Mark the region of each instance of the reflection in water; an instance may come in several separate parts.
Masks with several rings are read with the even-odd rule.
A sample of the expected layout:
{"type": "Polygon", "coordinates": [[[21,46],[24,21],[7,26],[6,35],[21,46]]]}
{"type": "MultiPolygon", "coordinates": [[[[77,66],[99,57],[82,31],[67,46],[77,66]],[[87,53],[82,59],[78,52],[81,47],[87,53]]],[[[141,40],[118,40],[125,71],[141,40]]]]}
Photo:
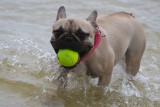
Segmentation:
{"type": "Polygon", "coordinates": [[[38,0],[21,0],[23,1],[16,0],[13,2],[10,0],[2,0],[0,4],[0,33],[0,93],[0,107],[7,107],[13,106],[22,107],[92,107],[159,107],[160,103],[160,62],[159,64],[160,56],[160,46],[159,39],[160,41],[159,30],[160,29],[159,22],[160,22],[159,18],[160,14],[156,11],[159,11],[159,1],[153,1],[149,0],[145,2],[134,0],[130,1],[126,0],[107,1],[101,0],[101,2],[94,0],[90,3],[83,0],[79,1],[68,0],[64,1],[56,1],[48,0],[44,1],[38,0]],[[89,15],[92,10],[97,9],[100,13],[98,14],[123,10],[134,13],[136,17],[140,20],[144,27],[147,38],[147,47],[143,59],[140,71],[133,82],[127,83],[125,79],[125,73],[120,62],[114,69],[112,81],[109,87],[103,91],[98,87],[96,87],[97,80],[85,75],[85,68],[78,67],[68,74],[69,81],[65,90],[57,90],[57,85],[55,81],[60,72],[58,62],[57,64],[56,56],[49,42],[51,35],[51,26],[54,21],[57,10],[60,5],[66,5],[68,16],[73,17],[77,16],[86,17],[89,15]],[[68,6],[72,5],[72,7],[68,6]]]}

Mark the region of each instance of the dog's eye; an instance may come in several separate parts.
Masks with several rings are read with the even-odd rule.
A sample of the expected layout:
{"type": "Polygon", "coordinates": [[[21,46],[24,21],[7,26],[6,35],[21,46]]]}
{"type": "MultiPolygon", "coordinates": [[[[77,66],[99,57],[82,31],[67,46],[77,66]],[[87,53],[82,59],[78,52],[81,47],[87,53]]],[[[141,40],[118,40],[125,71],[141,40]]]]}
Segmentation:
{"type": "Polygon", "coordinates": [[[80,28],[75,34],[82,40],[86,39],[85,38],[89,36],[89,33],[87,33],[83,32],[80,28]]]}
{"type": "Polygon", "coordinates": [[[83,40],[89,36],[89,34],[87,33],[82,32],[78,34],[78,37],[82,40],[83,40]]]}
{"type": "Polygon", "coordinates": [[[52,31],[52,32],[55,36],[57,38],[64,33],[64,31],[60,26],[60,28],[52,31]]]}

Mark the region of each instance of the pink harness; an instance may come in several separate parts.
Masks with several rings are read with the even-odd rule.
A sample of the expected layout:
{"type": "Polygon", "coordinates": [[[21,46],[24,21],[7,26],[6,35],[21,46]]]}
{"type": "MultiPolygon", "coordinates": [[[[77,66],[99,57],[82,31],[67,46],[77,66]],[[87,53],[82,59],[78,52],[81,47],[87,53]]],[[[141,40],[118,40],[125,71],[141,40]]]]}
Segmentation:
{"type": "Polygon", "coordinates": [[[84,56],[82,58],[81,57],[79,62],[83,61],[85,59],[91,54],[94,52],[94,51],[98,46],[101,40],[101,34],[99,29],[97,27],[96,31],[94,44],[93,48],[84,56]]]}

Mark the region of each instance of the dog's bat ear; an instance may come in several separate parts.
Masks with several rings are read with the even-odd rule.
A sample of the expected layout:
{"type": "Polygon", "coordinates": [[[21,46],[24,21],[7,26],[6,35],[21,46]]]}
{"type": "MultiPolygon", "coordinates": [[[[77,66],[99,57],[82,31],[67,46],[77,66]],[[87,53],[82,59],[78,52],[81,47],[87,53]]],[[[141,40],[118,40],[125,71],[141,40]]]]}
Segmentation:
{"type": "Polygon", "coordinates": [[[95,9],[87,19],[88,20],[86,21],[95,22],[98,14],[96,10],[95,9]]]}
{"type": "Polygon", "coordinates": [[[87,21],[88,21],[94,26],[92,27],[97,27],[96,20],[98,14],[96,10],[95,9],[87,19],[87,21]]]}
{"type": "Polygon", "coordinates": [[[61,6],[58,10],[56,21],[60,19],[66,18],[66,11],[64,6],[61,6]]]}

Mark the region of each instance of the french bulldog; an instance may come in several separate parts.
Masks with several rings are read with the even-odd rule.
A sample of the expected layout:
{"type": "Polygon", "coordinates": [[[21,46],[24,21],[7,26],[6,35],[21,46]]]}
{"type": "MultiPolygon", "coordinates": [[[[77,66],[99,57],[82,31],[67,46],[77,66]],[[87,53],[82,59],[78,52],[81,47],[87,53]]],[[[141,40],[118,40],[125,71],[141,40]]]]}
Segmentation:
{"type": "MultiPolygon", "coordinates": [[[[95,9],[87,19],[73,18],[66,18],[66,14],[65,7],[61,6],[58,11],[56,21],[53,25],[53,35],[50,42],[56,53],[58,53],[59,49],[70,49],[75,51],[79,53],[80,59],[80,63],[84,63],[87,69],[87,74],[91,76],[99,78],[98,85],[101,86],[108,86],[111,80],[113,68],[122,58],[125,58],[125,64],[126,72],[129,76],[128,80],[132,80],[139,70],[141,61],[145,48],[146,44],[146,40],[143,29],[139,22],[135,18],[132,14],[124,12],[119,12],[107,15],[97,17],[97,12],[95,9]],[[97,38],[100,39],[97,43],[97,38]]],[[[67,77],[68,72],[64,70],[59,77],[67,77]]]]}

